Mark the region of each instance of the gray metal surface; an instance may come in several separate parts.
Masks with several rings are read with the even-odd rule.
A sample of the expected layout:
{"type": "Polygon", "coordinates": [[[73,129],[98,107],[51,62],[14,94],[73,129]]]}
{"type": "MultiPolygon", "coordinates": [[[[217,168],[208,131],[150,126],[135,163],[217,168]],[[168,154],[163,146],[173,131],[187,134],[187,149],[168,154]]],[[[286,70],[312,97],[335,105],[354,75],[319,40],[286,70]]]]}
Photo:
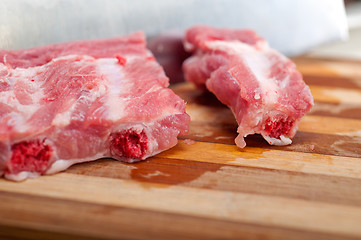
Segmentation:
{"type": "Polygon", "coordinates": [[[125,34],[136,31],[142,30],[150,37],[162,32],[175,29],[181,31],[195,24],[206,24],[221,27],[244,28],[252,28],[269,41],[271,46],[289,55],[299,54],[313,47],[324,43],[347,38],[347,26],[343,0],[221,0],[90,0],[0,0],[0,48],[7,49],[18,49],[66,41],[97,38],[106,38],[125,34]]]}

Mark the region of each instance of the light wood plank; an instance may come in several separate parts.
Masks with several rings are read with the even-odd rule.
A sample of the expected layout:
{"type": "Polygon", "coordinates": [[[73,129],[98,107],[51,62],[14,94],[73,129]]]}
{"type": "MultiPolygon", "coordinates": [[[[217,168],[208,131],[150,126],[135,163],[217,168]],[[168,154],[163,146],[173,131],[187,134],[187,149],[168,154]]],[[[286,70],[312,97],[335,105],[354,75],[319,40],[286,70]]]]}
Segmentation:
{"type": "Polygon", "coordinates": [[[293,239],[297,240],[310,239],[314,240],[325,239],[333,240],[338,239],[354,239],[350,236],[326,233],[301,231],[294,229],[273,227],[265,225],[244,223],[228,221],[221,221],[213,219],[154,211],[150,211],[99,204],[57,199],[12,193],[0,192],[0,214],[10,223],[12,219],[15,227],[8,225],[0,226],[0,239],[16,239],[20,240],[31,239],[59,239],[137,239],[173,240],[194,239],[260,239],[264,238],[277,240],[284,239],[288,240],[293,239]],[[21,223],[27,227],[17,227],[21,223]]]}
{"type": "Polygon", "coordinates": [[[65,172],[69,173],[80,174],[91,176],[95,176],[131,180],[154,183],[161,183],[171,185],[179,185],[190,186],[197,188],[214,189],[224,191],[242,192],[301,199],[357,206],[361,206],[361,179],[345,177],[305,173],[251,167],[230,165],[218,163],[211,163],[177,159],[170,159],[157,157],[153,157],[152,159],[131,165],[132,169],[129,172],[129,164],[124,164],[110,159],[93,162],[86,164],[80,164],[72,167],[65,172]]]}
{"type": "Polygon", "coordinates": [[[348,136],[361,136],[361,120],[355,119],[347,119],[339,117],[316,116],[314,115],[306,115],[301,121],[299,127],[299,131],[316,133],[331,134],[341,135],[348,136]]]}
{"type": "Polygon", "coordinates": [[[336,103],[357,104],[361,105],[361,90],[357,89],[345,89],[333,87],[321,86],[317,86],[311,85],[310,87],[312,95],[313,95],[315,102],[320,101],[325,102],[336,103]]]}
{"type": "MultiPolygon", "coordinates": [[[[123,207],[182,214],[199,217],[229,221],[251,223],[290,228],[306,231],[323,232],[361,237],[361,229],[358,224],[361,220],[361,208],[339,205],[276,197],[264,196],[252,194],[218,191],[203,189],[198,189],[179,186],[169,186],[162,184],[139,183],[132,181],[76,175],[64,173],[27,181],[20,184],[7,181],[1,181],[0,190],[10,192],[64,199],[123,207]]],[[[6,219],[0,218],[1,223],[6,223],[6,219]]]]}
{"type": "MultiPolygon", "coordinates": [[[[317,59],[305,58],[303,59],[295,59],[296,61],[297,67],[300,72],[307,77],[307,75],[320,76],[325,77],[324,85],[327,86],[327,77],[338,78],[342,79],[343,78],[347,78],[349,82],[353,83],[361,89],[361,73],[359,70],[361,67],[361,61],[353,61],[342,59],[317,59]]],[[[342,87],[342,81],[340,81],[339,87],[343,88],[342,87]]]]}
{"type": "Polygon", "coordinates": [[[286,151],[264,149],[260,148],[248,147],[241,149],[234,145],[230,145],[214,143],[200,142],[190,145],[189,145],[180,140],[180,143],[175,147],[159,155],[159,157],[163,157],[179,159],[188,159],[196,161],[222,163],[230,165],[284,170],[298,172],[348,177],[357,178],[361,178],[361,162],[359,158],[346,157],[327,155],[286,151]]]}
{"type": "Polygon", "coordinates": [[[317,102],[312,108],[308,114],[316,115],[325,116],[337,117],[347,119],[361,119],[361,106],[359,103],[357,104],[331,103],[323,102],[317,102]]]}

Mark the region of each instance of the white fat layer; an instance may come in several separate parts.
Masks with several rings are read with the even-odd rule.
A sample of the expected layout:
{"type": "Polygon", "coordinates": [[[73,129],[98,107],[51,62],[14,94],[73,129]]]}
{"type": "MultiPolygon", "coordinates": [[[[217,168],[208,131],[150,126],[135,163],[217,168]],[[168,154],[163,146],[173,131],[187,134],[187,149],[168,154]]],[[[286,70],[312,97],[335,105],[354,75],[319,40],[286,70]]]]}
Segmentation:
{"type": "Polygon", "coordinates": [[[278,95],[276,90],[279,88],[274,80],[268,77],[271,67],[273,63],[269,60],[267,52],[274,51],[267,46],[265,46],[260,50],[253,46],[242,42],[236,41],[220,41],[216,40],[207,42],[207,45],[212,49],[219,50],[227,52],[231,54],[237,54],[244,60],[255,76],[260,86],[260,90],[256,89],[254,93],[254,99],[259,99],[261,93],[263,96],[265,103],[273,103],[277,102],[278,95]]]}
{"type": "Polygon", "coordinates": [[[7,179],[14,181],[21,181],[25,180],[29,178],[35,178],[40,176],[40,174],[36,172],[33,172],[23,171],[16,174],[7,174],[5,173],[4,177],[7,179]]]}
{"type": "Polygon", "coordinates": [[[68,160],[60,159],[56,160],[51,166],[45,173],[46,174],[54,174],[58,172],[66,170],[68,168],[73,165],[77,163],[87,162],[96,160],[100,158],[106,157],[108,153],[108,151],[100,153],[99,153],[93,156],[88,157],[84,158],[74,159],[66,159],[68,160]]]}
{"type": "MultiPolygon", "coordinates": [[[[103,75],[108,83],[108,90],[109,92],[107,96],[106,107],[108,111],[107,118],[112,121],[117,121],[125,116],[128,103],[128,100],[135,98],[131,95],[128,97],[129,94],[132,94],[128,90],[133,88],[135,83],[127,77],[125,77],[124,68],[122,65],[118,64],[116,59],[107,58],[109,59],[98,59],[97,72],[99,75],[103,75]]],[[[166,114],[175,114],[180,112],[175,108],[171,106],[168,108],[163,108],[164,114],[160,115],[162,116],[166,114]]],[[[152,87],[145,93],[141,97],[151,92],[158,91],[164,87],[158,84],[152,87]]],[[[138,57],[131,56],[126,58],[127,65],[138,58],[138,57]]],[[[141,107],[138,111],[142,111],[141,107]]],[[[150,57],[152,55],[149,53],[150,57]]],[[[162,94],[162,92],[159,93],[162,94]]]]}
{"type": "MultiPolygon", "coordinates": [[[[60,113],[56,114],[52,122],[52,125],[60,127],[68,125],[70,123],[72,111],[69,108],[69,111],[67,111],[60,113]]],[[[70,107],[73,109],[74,107],[75,106],[70,107]]]]}
{"type": "MultiPolygon", "coordinates": [[[[108,110],[108,120],[116,121],[123,117],[125,112],[125,103],[124,99],[119,96],[127,94],[132,87],[133,83],[127,80],[124,76],[124,70],[123,66],[117,63],[117,59],[111,58],[106,59],[98,59],[97,73],[104,76],[104,80],[108,82],[108,90],[109,92],[107,98],[106,107],[108,110]]],[[[127,58],[127,62],[131,60],[133,58],[127,58]]]]}
{"type": "Polygon", "coordinates": [[[14,127],[16,127],[18,132],[25,132],[29,127],[27,123],[28,118],[32,116],[39,108],[38,102],[44,98],[44,94],[40,86],[42,84],[36,81],[32,82],[31,77],[36,75],[39,69],[37,68],[27,71],[16,72],[18,73],[16,76],[5,78],[7,83],[10,83],[11,88],[15,83],[15,79],[21,79],[16,81],[17,86],[26,85],[25,90],[31,94],[26,95],[31,98],[32,104],[21,104],[18,99],[14,94],[14,90],[7,91],[3,91],[0,95],[0,102],[5,103],[12,107],[13,111],[9,115],[12,120],[8,123],[14,127]]]}
{"type": "MultiPolygon", "coordinates": [[[[270,137],[266,135],[262,135],[265,140],[271,145],[280,146],[290,145],[292,142],[293,141],[289,138],[283,135],[280,136],[280,139],[270,137]]],[[[246,143],[244,139],[248,134],[244,135],[240,134],[236,137],[235,141],[236,145],[241,148],[244,148],[246,145],[246,143]]],[[[251,134],[253,134],[252,132],[251,134]]]]}
{"type": "Polygon", "coordinates": [[[246,145],[246,141],[245,143],[244,137],[248,136],[246,135],[247,136],[242,136],[242,134],[238,134],[238,135],[235,140],[236,145],[241,148],[244,148],[246,145]]]}
{"type": "Polygon", "coordinates": [[[279,146],[283,146],[288,145],[292,143],[292,140],[289,138],[283,135],[280,136],[280,139],[270,137],[266,135],[263,135],[264,139],[271,145],[279,146]]]}
{"type": "Polygon", "coordinates": [[[186,51],[193,51],[194,49],[194,45],[191,43],[187,41],[185,42],[184,43],[184,47],[186,51]]]}

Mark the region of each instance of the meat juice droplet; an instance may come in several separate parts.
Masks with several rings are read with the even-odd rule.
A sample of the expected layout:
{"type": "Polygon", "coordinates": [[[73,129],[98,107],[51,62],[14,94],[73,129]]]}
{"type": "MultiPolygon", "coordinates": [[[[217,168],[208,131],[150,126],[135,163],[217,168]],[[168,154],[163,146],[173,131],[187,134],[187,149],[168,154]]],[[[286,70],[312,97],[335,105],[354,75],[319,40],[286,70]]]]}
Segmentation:
{"type": "Polygon", "coordinates": [[[192,145],[196,143],[197,142],[191,139],[186,139],[185,138],[184,143],[188,145],[192,145]]]}

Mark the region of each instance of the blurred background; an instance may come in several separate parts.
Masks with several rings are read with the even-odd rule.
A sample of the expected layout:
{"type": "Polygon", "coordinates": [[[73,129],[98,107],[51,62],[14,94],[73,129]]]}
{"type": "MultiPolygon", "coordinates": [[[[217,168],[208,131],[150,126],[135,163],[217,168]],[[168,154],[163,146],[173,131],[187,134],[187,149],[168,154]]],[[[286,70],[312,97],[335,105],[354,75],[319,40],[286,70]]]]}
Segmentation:
{"type": "MultiPolygon", "coordinates": [[[[347,22],[343,0],[251,0],[206,0],[155,0],[151,1],[145,0],[29,0],[1,0],[0,5],[0,48],[7,49],[27,48],[51,43],[98,38],[107,38],[122,35],[141,30],[145,32],[149,38],[168,31],[181,32],[187,28],[196,24],[206,24],[218,27],[241,28],[251,28],[267,39],[272,47],[290,56],[302,54],[317,46],[340,40],[346,40],[348,35],[347,22]]],[[[353,5],[357,3],[349,1],[347,3],[351,15],[355,13],[353,5]]]]}
{"type": "Polygon", "coordinates": [[[310,56],[323,57],[349,58],[352,59],[361,59],[361,1],[357,0],[352,1],[345,1],[346,9],[347,20],[349,31],[349,38],[343,41],[338,41],[335,43],[329,44],[325,44],[314,49],[311,49],[308,55],[310,56]]]}
{"type": "Polygon", "coordinates": [[[218,27],[239,28],[251,28],[266,39],[272,47],[291,57],[302,55],[317,57],[331,57],[361,59],[361,1],[351,0],[291,0],[222,0],[181,0],[68,0],[1,0],[0,5],[0,49],[21,49],[68,41],[115,37],[138,31],[144,31],[148,38],[148,46],[163,66],[173,82],[182,81],[181,63],[187,56],[183,49],[182,42],[182,35],[187,28],[197,24],[205,24],[218,27]]]}

